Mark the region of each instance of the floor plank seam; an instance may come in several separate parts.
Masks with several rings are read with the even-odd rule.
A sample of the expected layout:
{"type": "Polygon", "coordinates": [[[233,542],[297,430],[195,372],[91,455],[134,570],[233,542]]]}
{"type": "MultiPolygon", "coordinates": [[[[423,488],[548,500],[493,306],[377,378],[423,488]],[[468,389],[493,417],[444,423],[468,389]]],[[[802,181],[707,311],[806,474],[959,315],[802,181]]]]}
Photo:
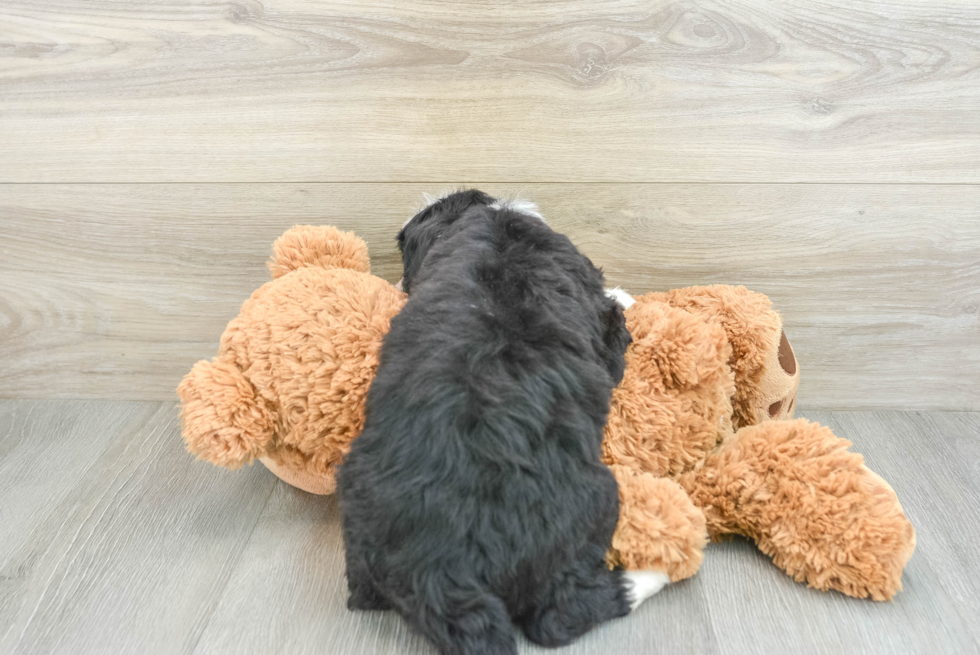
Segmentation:
{"type": "Polygon", "coordinates": [[[233,564],[228,567],[226,575],[220,590],[215,595],[215,600],[209,610],[207,619],[201,626],[193,645],[187,652],[192,654],[196,652],[203,637],[214,616],[216,609],[220,604],[237,569],[242,556],[251,540],[264,514],[273,495],[278,487],[284,483],[277,479],[271,486],[266,498],[262,504],[262,508],[257,512],[247,537],[241,541],[234,558],[233,564]]]}

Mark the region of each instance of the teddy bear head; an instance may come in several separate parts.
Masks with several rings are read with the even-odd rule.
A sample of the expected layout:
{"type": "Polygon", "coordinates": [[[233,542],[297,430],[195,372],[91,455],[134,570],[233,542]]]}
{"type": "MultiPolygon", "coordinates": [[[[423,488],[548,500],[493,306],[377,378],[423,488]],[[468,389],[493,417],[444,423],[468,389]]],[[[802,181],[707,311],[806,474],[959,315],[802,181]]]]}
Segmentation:
{"type": "Polygon", "coordinates": [[[268,267],[274,279],[256,290],[223,332],[217,357],[198,362],[179,385],[183,437],[190,451],[201,458],[226,468],[236,468],[259,459],[287,482],[316,493],[330,493],[333,489],[335,469],[363,425],[363,402],[377,366],[381,340],[407,296],[382,279],[371,275],[366,243],[354,235],[328,227],[297,226],[276,240],[268,267]]]}

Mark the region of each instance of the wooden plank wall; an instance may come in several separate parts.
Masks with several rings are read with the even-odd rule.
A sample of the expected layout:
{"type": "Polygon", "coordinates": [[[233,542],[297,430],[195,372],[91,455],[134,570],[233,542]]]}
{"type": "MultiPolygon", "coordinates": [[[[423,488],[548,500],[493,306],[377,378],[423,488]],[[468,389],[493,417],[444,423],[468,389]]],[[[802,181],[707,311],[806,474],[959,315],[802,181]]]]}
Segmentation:
{"type": "Polygon", "coordinates": [[[372,248],[376,273],[393,280],[399,268],[392,235],[427,193],[466,183],[530,198],[619,284],[635,292],[714,282],[740,283],[769,294],[783,312],[803,370],[800,404],[813,408],[980,409],[980,5],[971,0],[667,1],[458,2],[371,0],[168,0],[5,0],[0,12],[0,397],[174,398],[173,387],[195,359],[212,355],[224,324],[266,275],[263,265],[273,238],[293,223],[330,223],[362,233],[372,248]]]}
{"type": "Polygon", "coordinates": [[[973,0],[691,0],[532,1],[258,0],[5,0],[0,11],[3,26],[4,180],[28,182],[193,181],[485,181],[654,182],[668,181],[761,182],[980,182],[980,74],[980,9],[973,0]]]}

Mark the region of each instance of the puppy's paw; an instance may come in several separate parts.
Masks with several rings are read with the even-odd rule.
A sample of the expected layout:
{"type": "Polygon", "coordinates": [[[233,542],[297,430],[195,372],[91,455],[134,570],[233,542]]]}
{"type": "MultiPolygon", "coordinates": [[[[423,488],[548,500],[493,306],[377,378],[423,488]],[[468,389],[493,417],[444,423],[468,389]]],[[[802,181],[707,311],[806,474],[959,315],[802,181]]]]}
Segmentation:
{"type": "Polygon", "coordinates": [[[362,587],[349,594],[347,605],[349,610],[374,611],[390,610],[392,607],[391,603],[385,598],[373,590],[362,587]]]}
{"type": "Polygon", "coordinates": [[[665,587],[670,581],[670,577],[664,572],[653,570],[642,571],[638,570],[631,570],[623,572],[627,583],[627,595],[631,611],[635,610],[643,601],[653,596],[665,587]]]}

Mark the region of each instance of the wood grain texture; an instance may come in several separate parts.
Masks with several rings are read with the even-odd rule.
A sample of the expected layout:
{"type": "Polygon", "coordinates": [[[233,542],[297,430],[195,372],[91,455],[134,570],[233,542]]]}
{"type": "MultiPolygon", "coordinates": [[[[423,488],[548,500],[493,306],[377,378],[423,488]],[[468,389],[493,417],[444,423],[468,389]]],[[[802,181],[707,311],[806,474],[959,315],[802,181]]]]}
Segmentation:
{"type": "Polygon", "coordinates": [[[71,535],[73,524],[64,517],[77,499],[74,494],[80,480],[96,466],[104,453],[121,434],[130,434],[152,416],[157,403],[124,403],[105,401],[63,401],[59,402],[12,401],[0,403],[0,644],[8,642],[19,625],[15,618],[29,612],[41,591],[33,582],[45,577],[44,562],[49,566],[54,559],[45,555],[50,542],[71,535]]]}
{"type": "Polygon", "coordinates": [[[980,614],[980,544],[975,535],[980,526],[980,415],[972,413],[811,412],[809,417],[831,427],[838,435],[853,441],[855,450],[864,454],[868,466],[888,481],[898,492],[907,515],[917,529],[916,567],[909,566],[903,579],[905,592],[926,600],[922,607],[905,607],[906,621],[915,628],[900,642],[895,635],[888,635],[892,652],[915,649],[921,652],[970,652],[960,646],[970,635],[976,649],[980,650],[980,625],[969,617],[980,614]],[[942,631],[930,630],[928,624],[944,626],[942,631]]]}
{"type": "Polygon", "coordinates": [[[3,520],[0,541],[0,653],[110,653],[189,652],[194,646],[276,481],[259,468],[233,474],[195,461],[183,449],[173,403],[69,402],[6,401],[0,404],[0,430],[5,448],[0,457],[0,469],[5,485],[12,475],[11,492],[1,496],[3,520]]]}
{"type": "MultiPolygon", "coordinates": [[[[171,404],[92,401],[3,401],[0,407],[0,653],[261,654],[270,653],[350,655],[400,653],[434,655],[435,651],[392,612],[348,612],[339,508],[335,498],[311,496],[280,483],[259,465],[237,472],[220,471],[182,452],[176,428],[177,411],[171,404]]],[[[883,653],[971,653],[980,650],[980,488],[980,413],[822,412],[804,410],[805,416],[830,426],[894,487],[917,530],[918,546],[904,573],[904,591],[889,603],[875,603],[812,590],[794,582],[745,540],[708,545],[703,566],[694,578],[667,588],[629,616],[602,626],[560,652],[575,655],[654,652],[741,655],[748,653],[852,654],[883,653]]],[[[550,653],[521,640],[521,653],[550,653]]]]}
{"type": "Polygon", "coordinates": [[[966,0],[803,0],[551,2],[518,3],[273,0],[173,0],[165,3],[105,0],[6,0],[0,7],[0,181],[30,182],[215,181],[514,181],[980,182],[980,4],[966,0]]]}
{"type": "MultiPolygon", "coordinates": [[[[805,412],[808,418],[828,424],[866,455],[869,465],[893,484],[918,532],[919,549],[905,572],[905,591],[890,603],[874,603],[811,590],[791,580],[749,542],[738,540],[709,546],[699,575],[660,593],[630,617],[604,625],[561,652],[570,654],[662,652],[724,654],[799,652],[805,654],[970,652],[980,646],[980,630],[971,619],[980,609],[980,540],[980,518],[980,413],[805,412]],[[920,463],[920,469],[908,468],[909,457],[920,463]]],[[[320,499],[280,484],[263,513],[236,570],[197,647],[195,653],[416,653],[436,653],[391,612],[348,612],[345,607],[346,592],[339,508],[334,498],[320,499]]],[[[521,640],[521,653],[550,653],[521,640]]]]}
{"type": "MultiPolygon", "coordinates": [[[[436,651],[393,612],[351,612],[346,609],[346,586],[340,510],[335,498],[315,497],[282,484],[278,485],[230,581],[195,650],[196,654],[285,652],[297,654],[316,653],[391,655],[414,653],[435,655],[436,651]]],[[[606,652],[645,652],[654,634],[686,647],[682,652],[718,652],[702,589],[692,586],[686,593],[670,594],[670,617],[685,617],[684,621],[622,620],[603,627],[561,652],[575,655],[606,652]]],[[[520,652],[546,653],[551,651],[537,648],[521,637],[520,652]]]]}
{"type": "MultiPolygon", "coordinates": [[[[564,232],[606,271],[608,282],[636,293],[709,283],[742,284],[769,295],[781,311],[803,370],[800,400],[812,408],[980,409],[980,187],[947,185],[526,185],[485,185],[490,193],[520,193],[538,202],[551,225],[564,232]]],[[[0,397],[63,397],[173,399],[176,385],[196,359],[214,356],[220,334],[250,293],[269,278],[264,266],[273,239],[294,223],[334,224],[364,236],[371,249],[375,273],[394,281],[401,268],[393,234],[418,205],[423,191],[441,191],[440,185],[410,184],[208,185],[6,185],[0,193],[0,397]]]]}
{"type": "Polygon", "coordinates": [[[296,653],[365,653],[395,655],[406,652],[436,652],[418,635],[413,633],[397,615],[391,612],[374,612],[355,617],[346,608],[347,591],[340,509],[336,497],[314,496],[280,483],[276,488],[195,650],[202,654],[221,652],[256,653],[273,652],[296,653]]]}

